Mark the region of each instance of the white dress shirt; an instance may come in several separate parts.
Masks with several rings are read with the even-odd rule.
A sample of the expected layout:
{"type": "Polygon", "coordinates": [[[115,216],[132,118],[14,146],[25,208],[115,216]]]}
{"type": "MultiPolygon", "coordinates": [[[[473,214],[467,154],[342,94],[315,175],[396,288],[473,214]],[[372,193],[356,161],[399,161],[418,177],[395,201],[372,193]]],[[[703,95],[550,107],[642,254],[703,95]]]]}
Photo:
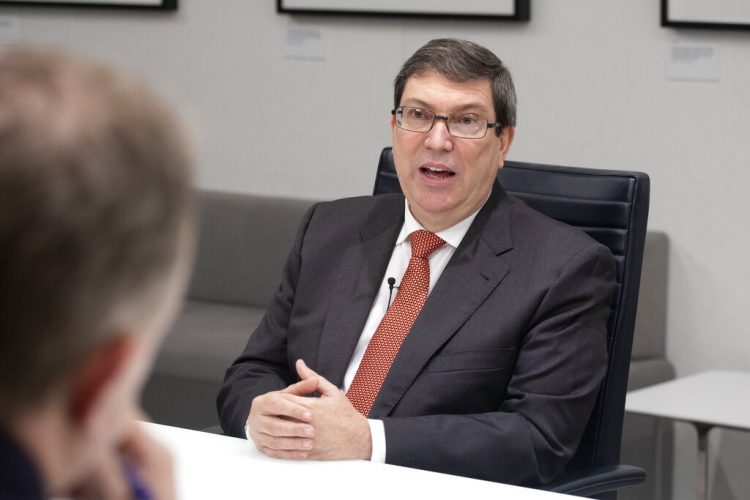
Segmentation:
{"type": "MultiPolygon", "coordinates": [[[[396,241],[392,255],[378,292],[344,377],[342,391],[346,392],[351,384],[358,369],[368,345],[385,314],[389,305],[389,298],[392,305],[411,256],[411,247],[409,235],[413,232],[424,228],[412,215],[405,200],[405,220],[396,241]],[[395,284],[392,295],[389,290],[388,278],[395,278],[395,284]]],[[[479,210],[455,225],[436,234],[447,243],[429,255],[430,277],[428,290],[429,294],[471,225],[479,210]]],[[[385,463],[386,447],[384,426],[382,420],[368,419],[372,438],[372,452],[371,461],[385,463]]]]}

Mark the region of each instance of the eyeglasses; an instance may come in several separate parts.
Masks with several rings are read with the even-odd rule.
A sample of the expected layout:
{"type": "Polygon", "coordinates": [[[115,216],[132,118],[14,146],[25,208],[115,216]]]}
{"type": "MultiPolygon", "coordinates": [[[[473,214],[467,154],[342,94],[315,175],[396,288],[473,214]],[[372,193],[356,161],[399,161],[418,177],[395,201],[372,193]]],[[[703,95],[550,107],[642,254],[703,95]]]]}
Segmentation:
{"type": "Polygon", "coordinates": [[[430,110],[416,107],[401,106],[391,111],[395,118],[396,125],[400,128],[409,131],[423,133],[429,132],[437,120],[445,121],[448,132],[451,136],[466,139],[480,139],[486,136],[488,129],[493,128],[501,130],[502,126],[500,122],[489,123],[486,119],[472,113],[468,113],[445,116],[441,116],[430,110]]]}

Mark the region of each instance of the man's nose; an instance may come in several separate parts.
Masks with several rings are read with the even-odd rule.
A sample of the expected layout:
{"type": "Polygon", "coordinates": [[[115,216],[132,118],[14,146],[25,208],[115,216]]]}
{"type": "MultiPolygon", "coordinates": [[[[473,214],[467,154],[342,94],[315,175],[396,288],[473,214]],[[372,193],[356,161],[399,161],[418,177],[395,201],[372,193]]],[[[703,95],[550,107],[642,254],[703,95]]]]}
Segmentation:
{"type": "Polygon", "coordinates": [[[425,141],[425,146],[429,149],[451,151],[453,146],[453,137],[449,134],[446,120],[436,120],[431,129],[427,134],[425,141]]]}

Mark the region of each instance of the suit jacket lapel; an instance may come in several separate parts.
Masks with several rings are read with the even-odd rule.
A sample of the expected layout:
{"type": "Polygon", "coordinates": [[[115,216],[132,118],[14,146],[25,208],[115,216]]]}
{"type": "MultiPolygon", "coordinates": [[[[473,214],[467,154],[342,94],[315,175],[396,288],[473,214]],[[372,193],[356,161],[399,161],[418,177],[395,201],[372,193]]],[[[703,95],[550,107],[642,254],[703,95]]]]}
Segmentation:
{"type": "Polygon", "coordinates": [[[344,376],[382,280],[403,222],[404,199],[402,195],[383,196],[360,231],[361,242],[350,247],[344,252],[330,300],[330,304],[321,335],[315,369],[335,385],[341,386],[344,376]]]}
{"type": "Polygon", "coordinates": [[[478,215],[437,282],[412,328],[401,347],[374,403],[369,416],[376,418],[387,416],[392,410],[430,359],[456,332],[497,286],[510,269],[498,256],[512,248],[509,224],[508,196],[496,182],[490,198],[478,215]]]}

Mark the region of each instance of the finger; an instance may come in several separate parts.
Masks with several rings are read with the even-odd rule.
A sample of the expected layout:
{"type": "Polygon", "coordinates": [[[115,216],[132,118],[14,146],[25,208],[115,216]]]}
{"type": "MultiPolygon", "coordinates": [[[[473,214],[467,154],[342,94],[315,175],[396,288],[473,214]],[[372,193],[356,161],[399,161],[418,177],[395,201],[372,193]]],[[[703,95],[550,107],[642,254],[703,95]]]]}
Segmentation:
{"type": "Polygon", "coordinates": [[[137,464],[167,468],[171,468],[172,464],[172,459],[168,450],[150,437],[140,425],[134,423],[128,436],[121,444],[121,454],[137,464]]]}
{"type": "Polygon", "coordinates": [[[307,366],[303,359],[299,358],[296,362],[295,365],[297,372],[299,376],[302,380],[310,379],[310,378],[318,376],[316,372],[307,366]]]}
{"type": "Polygon", "coordinates": [[[294,394],[300,396],[306,396],[312,394],[318,390],[318,382],[317,378],[311,378],[307,379],[304,379],[299,382],[295,383],[279,392],[289,394],[294,394]]]}
{"type": "Polygon", "coordinates": [[[132,490],[138,499],[137,492],[146,492],[154,498],[163,499],[175,499],[175,492],[173,462],[172,458],[168,450],[150,437],[140,425],[134,425],[130,433],[121,446],[121,458],[126,465],[125,470],[132,490]]]}
{"type": "Polygon", "coordinates": [[[70,494],[73,499],[77,500],[126,498],[129,492],[128,485],[122,473],[122,469],[120,460],[115,453],[108,453],[98,457],[95,466],[88,476],[83,478],[80,483],[74,486],[70,494]]]}
{"type": "Polygon", "coordinates": [[[316,372],[307,366],[303,359],[300,358],[296,361],[295,366],[298,374],[301,379],[304,380],[314,377],[319,376],[316,372]]]}
{"type": "Polygon", "coordinates": [[[260,400],[256,399],[260,404],[253,403],[253,409],[263,416],[282,417],[286,417],[303,422],[309,422],[312,417],[311,413],[307,407],[294,400],[287,395],[277,394],[270,394],[260,400]]]}
{"type": "Polygon", "coordinates": [[[313,446],[313,441],[310,439],[298,438],[276,437],[264,435],[260,435],[257,443],[262,448],[266,448],[279,451],[300,451],[309,452],[313,446]]]}
{"type": "Polygon", "coordinates": [[[301,396],[293,394],[287,393],[279,393],[279,397],[293,404],[295,404],[303,408],[310,409],[318,398],[314,397],[306,396],[301,396]]]}
{"type": "Polygon", "coordinates": [[[314,436],[314,428],[310,425],[304,424],[297,421],[286,420],[282,417],[265,417],[258,420],[256,424],[250,428],[251,432],[255,432],[274,437],[288,437],[311,438],[314,436]]]}
{"type": "Polygon", "coordinates": [[[314,435],[314,430],[313,426],[280,418],[266,418],[262,423],[262,425],[259,431],[271,436],[280,437],[291,437],[312,438],[314,435]]]}
{"type": "Polygon", "coordinates": [[[317,386],[317,391],[322,395],[332,395],[340,392],[336,386],[307,366],[303,359],[298,359],[296,363],[296,368],[299,375],[303,380],[310,379],[317,377],[318,381],[317,386]]]}
{"type": "Polygon", "coordinates": [[[270,457],[279,459],[296,460],[306,460],[309,456],[309,452],[305,451],[293,451],[275,450],[270,448],[262,447],[258,449],[266,455],[270,457]]]}
{"type": "Polygon", "coordinates": [[[131,426],[127,436],[120,445],[123,455],[129,456],[132,459],[139,462],[148,457],[148,448],[150,441],[146,433],[141,426],[134,422],[131,426]]]}

